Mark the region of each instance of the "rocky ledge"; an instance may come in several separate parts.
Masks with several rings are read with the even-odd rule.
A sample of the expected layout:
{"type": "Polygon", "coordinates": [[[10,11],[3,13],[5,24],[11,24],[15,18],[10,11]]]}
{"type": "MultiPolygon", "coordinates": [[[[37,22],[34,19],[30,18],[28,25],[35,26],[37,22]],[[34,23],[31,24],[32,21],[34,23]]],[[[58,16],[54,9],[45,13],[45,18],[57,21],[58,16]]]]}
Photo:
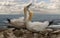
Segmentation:
{"type": "Polygon", "coordinates": [[[37,33],[39,32],[35,33],[30,31],[26,29],[15,29],[14,31],[14,28],[9,28],[5,30],[1,30],[0,33],[0,38],[60,38],[60,30],[47,31],[41,32],[37,33]]]}

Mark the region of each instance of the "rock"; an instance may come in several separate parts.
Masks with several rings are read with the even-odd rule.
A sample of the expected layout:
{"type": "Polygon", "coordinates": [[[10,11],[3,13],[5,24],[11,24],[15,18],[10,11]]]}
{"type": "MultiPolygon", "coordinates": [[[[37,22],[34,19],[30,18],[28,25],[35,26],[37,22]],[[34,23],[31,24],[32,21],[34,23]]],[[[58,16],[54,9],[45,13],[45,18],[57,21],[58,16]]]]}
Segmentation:
{"type": "Polygon", "coordinates": [[[5,30],[0,32],[0,38],[60,38],[60,30],[51,30],[51,29],[48,29],[48,31],[47,30],[42,32],[37,32],[35,33],[26,29],[20,29],[19,31],[18,29],[14,30],[15,28],[9,28],[5,30]],[[13,30],[14,30],[14,31],[13,30]]]}

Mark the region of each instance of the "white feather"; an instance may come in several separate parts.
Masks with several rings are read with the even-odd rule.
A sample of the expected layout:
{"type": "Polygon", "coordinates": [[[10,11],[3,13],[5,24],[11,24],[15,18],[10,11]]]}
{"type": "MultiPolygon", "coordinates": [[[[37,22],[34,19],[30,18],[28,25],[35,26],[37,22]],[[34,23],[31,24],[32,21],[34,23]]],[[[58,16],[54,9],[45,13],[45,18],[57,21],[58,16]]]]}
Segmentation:
{"type": "Polygon", "coordinates": [[[48,21],[42,22],[29,22],[31,21],[27,22],[27,29],[31,30],[32,32],[33,30],[38,32],[39,31],[43,31],[47,28],[45,27],[48,27],[49,23],[48,21]]]}
{"type": "Polygon", "coordinates": [[[47,28],[55,28],[60,29],[60,25],[51,25],[47,28]]]}
{"type": "Polygon", "coordinates": [[[10,24],[14,25],[12,26],[23,27],[24,25],[24,17],[21,17],[17,19],[11,19],[11,23],[10,24]]]}

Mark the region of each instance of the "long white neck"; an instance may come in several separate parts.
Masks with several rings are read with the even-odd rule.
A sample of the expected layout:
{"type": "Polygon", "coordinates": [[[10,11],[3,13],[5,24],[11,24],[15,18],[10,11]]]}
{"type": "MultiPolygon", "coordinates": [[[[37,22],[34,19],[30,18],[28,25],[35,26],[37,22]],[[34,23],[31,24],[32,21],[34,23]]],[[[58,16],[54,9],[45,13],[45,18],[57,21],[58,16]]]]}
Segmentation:
{"type": "Polygon", "coordinates": [[[29,25],[31,22],[33,14],[33,13],[30,9],[29,11],[27,10],[29,13],[26,13],[25,25],[28,26],[29,26],[29,25]]]}
{"type": "Polygon", "coordinates": [[[29,16],[28,11],[26,6],[24,9],[24,19],[25,23],[23,24],[27,25],[28,20],[29,16]]]}
{"type": "Polygon", "coordinates": [[[25,16],[25,21],[28,22],[28,20],[29,16],[28,11],[25,16]]]}
{"type": "Polygon", "coordinates": [[[30,19],[29,18],[32,18],[30,17],[30,14],[29,14],[30,12],[28,10],[30,5],[31,6],[32,3],[30,4],[24,8],[24,15],[25,17],[24,17],[24,20],[26,25],[30,19]],[[28,12],[29,12],[29,13],[28,12]]]}

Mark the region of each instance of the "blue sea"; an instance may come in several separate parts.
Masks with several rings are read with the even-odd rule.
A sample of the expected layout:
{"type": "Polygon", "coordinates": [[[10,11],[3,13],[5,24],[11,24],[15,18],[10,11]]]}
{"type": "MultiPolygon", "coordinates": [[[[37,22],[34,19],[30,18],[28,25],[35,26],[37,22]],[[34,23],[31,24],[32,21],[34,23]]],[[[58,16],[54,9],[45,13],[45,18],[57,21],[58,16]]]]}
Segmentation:
{"type": "MultiPolygon", "coordinates": [[[[43,14],[35,13],[32,19],[32,21],[43,21],[48,20],[49,21],[53,20],[54,22],[54,24],[60,23],[60,14],[43,14]]],[[[11,19],[18,18],[24,16],[23,14],[14,14],[4,15],[6,14],[2,15],[4,14],[0,15],[0,27],[3,26],[8,25],[3,21],[8,21],[6,20],[7,18],[11,19]]]]}

